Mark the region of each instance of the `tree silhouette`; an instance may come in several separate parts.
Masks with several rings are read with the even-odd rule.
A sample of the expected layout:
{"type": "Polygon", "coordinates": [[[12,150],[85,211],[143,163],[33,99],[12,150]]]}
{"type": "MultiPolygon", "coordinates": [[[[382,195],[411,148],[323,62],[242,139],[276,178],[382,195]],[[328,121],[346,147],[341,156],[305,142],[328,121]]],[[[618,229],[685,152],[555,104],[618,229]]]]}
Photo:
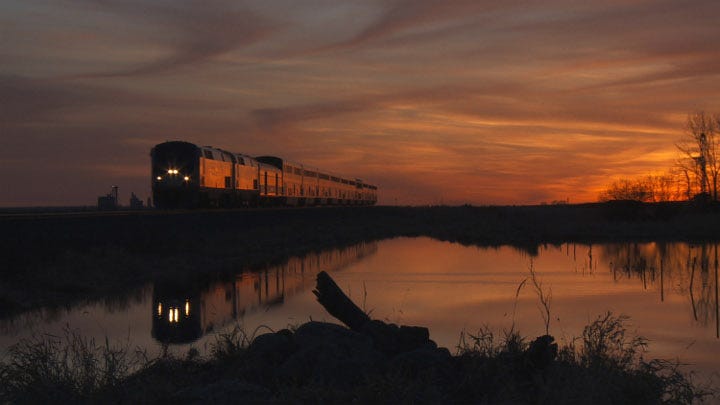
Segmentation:
{"type": "Polygon", "coordinates": [[[613,181],[599,195],[599,201],[622,200],[632,200],[646,202],[655,202],[681,200],[688,200],[698,197],[718,201],[719,194],[718,190],[720,179],[720,114],[713,116],[702,111],[688,114],[685,126],[685,133],[675,145],[679,152],[680,156],[673,167],[664,174],[633,178],[621,178],[613,181]]]}
{"type": "Polygon", "coordinates": [[[671,171],[667,173],[658,175],[648,175],[644,177],[631,179],[625,178],[618,179],[609,184],[606,189],[601,192],[599,196],[599,201],[624,200],[629,200],[645,202],[655,202],[672,201],[681,199],[683,192],[678,188],[679,180],[677,172],[671,171]]]}
{"type": "Polygon", "coordinates": [[[709,195],[713,200],[718,201],[718,178],[720,174],[720,136],[718,136],[718,126],[720,122],[720,116],[712,117],[703,111],[699,111],[688,115],[686,123],[686,135],[675,145],[682,154],[679,165],[686,175],[688,180],[688,192],[693,189],[690,182],[694,182],[699,188],[699,192],[703,195],[709,195]]]}

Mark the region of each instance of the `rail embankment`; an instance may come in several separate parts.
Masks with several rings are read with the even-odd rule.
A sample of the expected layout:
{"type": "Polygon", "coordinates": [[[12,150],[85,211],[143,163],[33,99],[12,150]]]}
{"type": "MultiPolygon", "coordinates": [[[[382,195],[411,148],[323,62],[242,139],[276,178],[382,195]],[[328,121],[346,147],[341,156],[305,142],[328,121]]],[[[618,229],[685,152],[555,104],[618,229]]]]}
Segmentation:
{"type": "Polygon", "coordinates": [[[345,207],[195,211],[146,211],[107,215],[84,214],[3,216],[0,220],[0,255],[4,262],[0,270],[0,312],[5,316],[44,306],[68,305],[88,300],[113,297],[151,281],[208,278],[279,263],[289,257],[360,242],[404,236],[429,236],[437,239],[481,246],[513,245],[532,254],[542,244],[611,242],[616,241],[710,241],[720,239],[720,208],[710,205],[700,207],[684,203],[647,204],[617,202],[606,204],[528,206],[392,207],[345,207]]]}

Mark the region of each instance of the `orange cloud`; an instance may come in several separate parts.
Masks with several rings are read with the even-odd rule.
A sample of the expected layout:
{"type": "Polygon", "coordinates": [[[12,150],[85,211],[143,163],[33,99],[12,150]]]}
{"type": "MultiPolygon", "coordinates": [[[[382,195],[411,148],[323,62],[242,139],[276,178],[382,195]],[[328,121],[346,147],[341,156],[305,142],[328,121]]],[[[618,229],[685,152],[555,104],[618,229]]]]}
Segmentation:
{"type": "Polygon", "coordinates": [[[674,144],[682,134],[685,115],[696,110],[720,113],[720,55],[714,47],[720,28],[714,19],[720,12],[720,3],[705,0],[688,4],[645,1],[590,3],[557,0],[541,3],[523,0],[495,3],[464,0],[261,2],[175,0],[109,2],[96,0],[36,1],[9,0],[0,19],[1,38],[24,38],[5,42],[0,53],[3,71],[0,75],[0,124],[4,147],[0,151],[6,173],[0,205],[22,204],[87,203],[110,182],[146,197],[150,182],[140,174],[147,171],[149,147],[165,140],[180,139],[250,154],[274,154],[376,183],[380,188],[380,202],[404,204],[453,203],[533,203],[556,200],[592,201],[608,179],[666,170],[676,157],[674,144]],[[63,195],[26,186],[40,183],[48,169],[61,166],[66,190],[63,195]],[[30,161],[37,169],[24,170],[30,161]]]}

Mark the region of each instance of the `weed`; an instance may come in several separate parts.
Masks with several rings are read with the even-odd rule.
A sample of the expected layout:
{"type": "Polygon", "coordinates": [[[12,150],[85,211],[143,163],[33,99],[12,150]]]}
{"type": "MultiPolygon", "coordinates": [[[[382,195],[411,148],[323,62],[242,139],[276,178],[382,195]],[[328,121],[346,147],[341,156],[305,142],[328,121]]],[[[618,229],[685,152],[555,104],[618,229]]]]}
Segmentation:
{"type": "Polygon", "coordinates": [[[641,360],[641,352],[647,351],[647,339],[637,336],[627,336],[627,329],[626,325],[629,319],[626,315],[615,316],[609,311],[584,328],[582,336],[583,346],[579,359],[581,364],[588,367],[606,366],[611,367],[616,367],[623,370],[627,369],[641,360]]]}
{"type": "Polygon", "coordinates": [[[249,344],[251,339],[240,325],[235,325],[230,332],[218,334],[215,337],[215,342],[211,344],[210,352],[213,357],[218,360],[233,358],[243,351],[249,344]]]}
{"type": "Polygon", "coordinates": [[[545,325],[545,335],[549,334],[549,330],[551,315],[550,307],[552,295],[552,291],[549,287],[546,292],[543,289],[542,282],[538,280],[534,267],[533,261],[531,260],[529,269],[531,281],[536,293],[537,293],[540,304],[539,309],[545,325]]]}
{"type": "Polygon", "coordinates": [[[215,342],[210,344],[210,351],[213,358],[217,360],[229,359],[234,358],[244,352],[247,347],[251,344],[260,331],[265,330],[271,333],[276,332],[267,325],[258,325],[251,334],[248,334],[240,324],[236,324],[230,332],[215,334],[215,342]]]}
{"type": "Polygon", "coordinates": [[[494,341],[494,335],[489,326],[485,325],[474,335],[461,330],[459,342],[456,348],[457,355],[464,355],[468,354],[486,357],[491,357],[497,354],[497,348],[494,341]]]}
{"type": "Polygon", "coordinates": [[[15,402],[21,398],[23,402],[70,401],[86,400],[104,392],[109,392],[117,388],[130,373],[137,370],[148,362],[144,351],[131,351],[127,345],[112,345],[106,338],[103,344],[97,344],[94,339],[81,336],[79,332],[66,326],[62,336],[44,334],[30,339],[22,340],[8,350],[9,362],[0,363],[0,374],[4,383],[0,386],[0,402],[15,402]]]}

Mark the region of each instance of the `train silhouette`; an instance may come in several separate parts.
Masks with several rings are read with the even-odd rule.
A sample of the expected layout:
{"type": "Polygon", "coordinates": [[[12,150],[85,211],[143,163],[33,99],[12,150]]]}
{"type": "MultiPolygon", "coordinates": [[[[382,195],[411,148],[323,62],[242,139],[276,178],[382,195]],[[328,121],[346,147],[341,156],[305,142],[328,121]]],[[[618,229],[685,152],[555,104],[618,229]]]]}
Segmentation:
{"type": "Polygon", "coordinates": [[[377,200],[377,187],[357,179],[352,179],[273,156],[252,157],[208,146],[201,146],[181,141],[171,141],[156,145],[151,151],[152,190],[154,206],[160,208],[234,207],[263,205],[296,206],[325,205],[374,205],[377,200]]]}

